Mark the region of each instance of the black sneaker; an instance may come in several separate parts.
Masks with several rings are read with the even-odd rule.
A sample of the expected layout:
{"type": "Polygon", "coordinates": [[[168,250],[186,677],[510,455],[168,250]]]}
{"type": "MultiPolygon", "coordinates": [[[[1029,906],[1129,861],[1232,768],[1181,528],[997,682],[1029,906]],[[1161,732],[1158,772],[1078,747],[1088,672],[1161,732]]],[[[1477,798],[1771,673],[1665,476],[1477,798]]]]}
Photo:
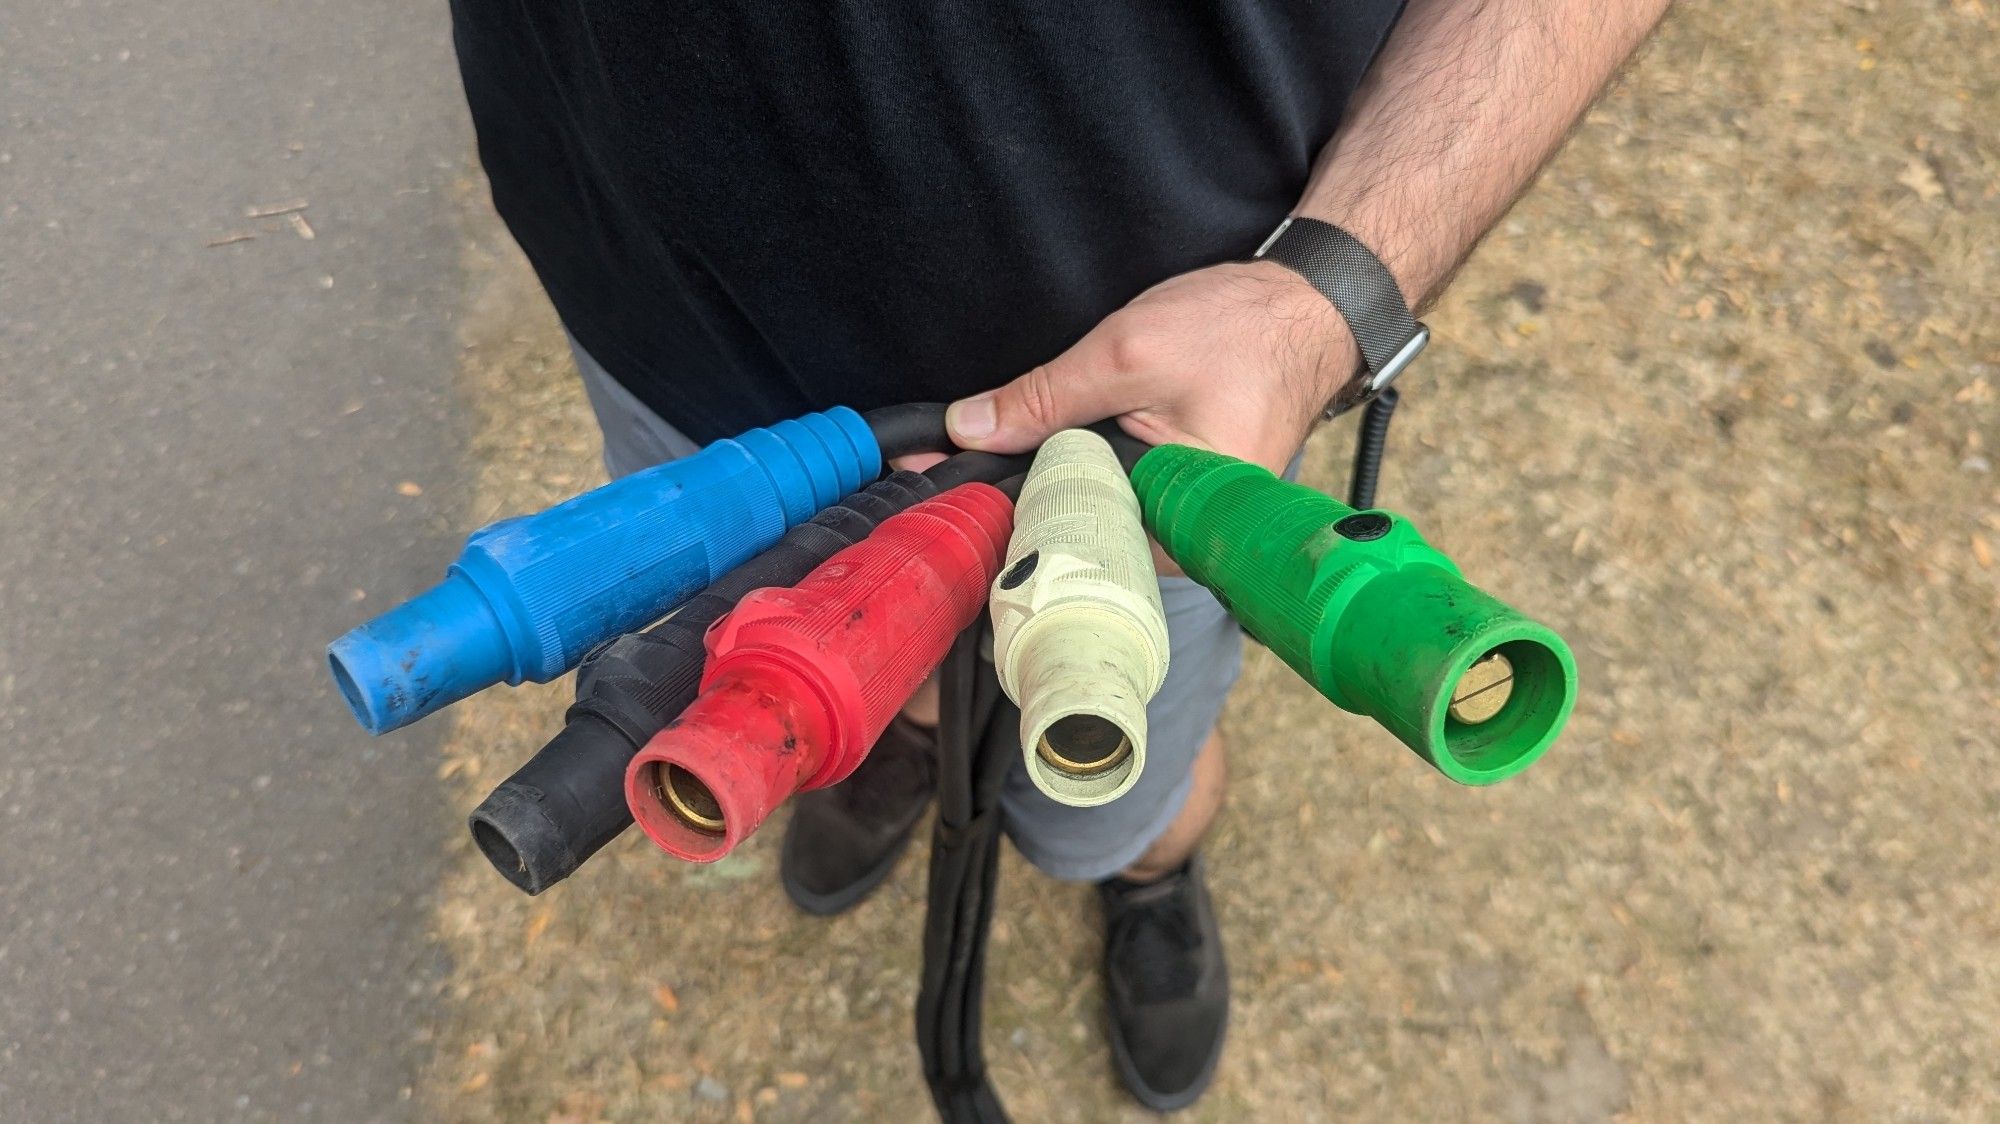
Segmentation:
{"type": "Polygon", "coordinates": [[[1229,1007],[1229,985],[1218,923],[1203,880],[1203,864],[1198,854],[1176,871],[1154,882],[1140,884],[1114,878],[1098,884],[1106,921],[1105,980],[1109,1011],[1109,1037],[1121,1080],[1142,1104],[1159,1112],[1174,1111],[1191,1105],[1210,1085],[1222,1051],[1229,1007]]]}
{"type": "Polygon", "coordinates": [[[841,783],[797,796],[782,848],[781,883],[792,901],[808,913],[823,916],[838,914],[859,903],[890,874],[936,789],[936,732],[896,716],[858,769],[841,783]]]}

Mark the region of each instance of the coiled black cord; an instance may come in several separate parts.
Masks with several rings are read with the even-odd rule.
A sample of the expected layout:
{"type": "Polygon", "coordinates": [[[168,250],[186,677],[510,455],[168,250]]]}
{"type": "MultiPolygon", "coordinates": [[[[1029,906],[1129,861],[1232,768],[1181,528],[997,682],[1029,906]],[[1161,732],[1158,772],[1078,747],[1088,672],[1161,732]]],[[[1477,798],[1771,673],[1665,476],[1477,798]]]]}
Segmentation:
{"type": "Polygon", "coordinates": [[[1383,390],[1367,406],[1360,421],[1350,482],[1348,505],[1358,510],[1373,508],[1391,419],[1399,401],[1399,391],[1393,386],[1383,390]]]}

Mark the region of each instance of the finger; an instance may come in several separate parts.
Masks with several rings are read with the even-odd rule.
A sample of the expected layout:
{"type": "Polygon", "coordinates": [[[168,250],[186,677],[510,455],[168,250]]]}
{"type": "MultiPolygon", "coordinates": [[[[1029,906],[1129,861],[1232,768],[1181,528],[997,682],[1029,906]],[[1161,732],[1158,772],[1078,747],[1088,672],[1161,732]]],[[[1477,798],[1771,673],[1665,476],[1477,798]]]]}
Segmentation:
{"type": "Polygon", "coordinates": [[[1063,354],[998,389],[953,403],[946,413],[947,428],[960,447],[1003,453],[1028,452],[1062,429],[1083,425],[1148,405],[1141,382],[1126,375],[1105,354],[1109,349],[1092,334],[1063,354]]]}
{"type": "Polygon", "coordinates": [[[935,452],[909,454],[901,457],[891,458],[889,463],[892,470],[900,471],[923,472],[947,459],[947,454],[935,452]]]}

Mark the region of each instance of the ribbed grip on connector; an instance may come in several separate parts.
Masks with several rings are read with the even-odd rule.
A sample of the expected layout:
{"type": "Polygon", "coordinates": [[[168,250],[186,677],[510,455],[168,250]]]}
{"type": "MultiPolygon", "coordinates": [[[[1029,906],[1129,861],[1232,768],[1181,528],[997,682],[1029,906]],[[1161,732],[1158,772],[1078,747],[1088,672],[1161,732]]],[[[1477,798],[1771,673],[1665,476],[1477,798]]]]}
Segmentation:
{"type": "Polygon", "coordinates": [[[896,472],[790,530],[770,549],[731,570],[669,618],[640,633],[625,634],[593,650],[578,668],[575,703],[566,716],[564,730],[481,802],[468,821],[476,843],[501,874],[527,893],[537,894],[567,877],[633,822],[624,793],[625,772],[635,752],[695,699],[705,658],[704,632],[753,589],[794,584],[841,550],[863,540],[882,521],[937,493],[936,485],[920,473],[896,472]]]}
{"type": "Polygon", "coordinates": [[[1212,591],[1245,629],[1306,679],[1317,681],[1312,645],[1330,586],[1318,580],[1320,556],[1336,537],[1330,526],[1354,510],[1326,495],[1283,480],[1259,466],[1221,454],[1186,446],[1170,445],[1155,448],[1141,459],[1130,477],[1140,499],[1146,528],[1189,576],[1212,591]]]}
{"type": "Polygon", "coordinates": [[[704,682],[715,678],[736,655],[781,650],[815,671],[834,706],[839,744],[829,748],[829,769],[805,780],[806,789],[832,784],[846,776],[947,651],[953,637],[975,619],[999,564],[1002,546],[1011,527],[1013,504],[994,487],[967,483],[886,520],[867,540],[840,553],[792,588],[768,588],[751,593],[709,634],[710,660],[704,682]]]}
{"type": "Polygon", "coordinates": [[[1463,580],[1452,560],[1428,545],[1406,519],[1384,510],[1360,511],[1232,457],[1181,446],[1162,446],[1143,457],[1132,473],[1148,528],[1186,572],[1214,592],[1243,626],[1335,704],[1375,719],[1449,778],[1466,784],[1489,784],[1525,769],[1554,741],[1572,709],[1577,676],[1571,654],[1559,635],[1463,580]]]}
{"type": "Polygon", "coordinates": [[[520,632],[530,639],[518,652],[522,677],[544,682],[574,666],[592,645],[660,616],[776,541],[788,527],[805,521],[879,472],[881,466],[870,434],[854,411],[838,408],[716,442],[693,456],[635,474],[534,516],[503,521],[472,535],[460,566],[489,570],[494,582],[480,582],[482,590],[514,600],[520,632]]]}
{"type": "Polygon", "coordinates": [[[1086,807],[1105,803],[1131,789],[1143,768],[1147,735],[1145,706],[1166,679],[1169,645],[1156,574],[1133,489],[1109,443],[1095,433],[1068,429],[1045,441],[1022,488],[1006,562],[990,596],[996,666],[1003,689],[1022,709],[1021,741],[1029,775],[1040,791],[1060,803],[1086,807]]]}
{"type": "Polygon", "coordinates": [[[1008,565],[1031,552],[1044,551],[1073,559],[1088,570],[1091,578],[1159,604],[1157,578],[1132,485],[1107,441],[1091,431],[1065,430],[1047,439],[1037,454],[1017,502],[1015,536],[1009,541],[1008,565]]]}
{"type": "Polygon", "coordinates": [[[328,648],[333,672],[358,719],[375,734],[395,729],[497,682],[546,681],[574,666],[591,647],[665,613],[880,471],[880,457],[872,436],[858,414],[840,407],[714,443],[695,455],[631,475],[534,515],[500,521],[472,534],[444,585],[351,632],[328,648]]]}
{"type": "Polygon", "coordinates": [[[734,849],[791,793],[837,783],[857,767],[900,707],[942,659],[956,635],[976,620],[1012,522],[1012,502],[992,486],[976,483],[956,487],[885,521],[870,538],[839,553],[792,588],[764,588],[748,595],[708,632],[709,655],[699,698],[634,757],[626,775],[626,798],[639,825],[661,848],[690,861],[714,861],[734,849]]]}

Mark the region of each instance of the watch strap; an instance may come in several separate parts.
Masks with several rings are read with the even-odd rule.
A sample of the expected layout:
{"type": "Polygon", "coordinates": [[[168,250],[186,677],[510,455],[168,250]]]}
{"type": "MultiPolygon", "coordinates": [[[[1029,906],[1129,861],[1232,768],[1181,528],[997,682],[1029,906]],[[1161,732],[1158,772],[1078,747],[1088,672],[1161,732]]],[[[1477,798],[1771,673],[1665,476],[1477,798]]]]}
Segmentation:
{"type": "Polygon", "coordinates": [[[1365,401],[1388,386],[1428,342],[1429,330],[1414,317],[1393,275],[1370,249],[1350,233],[1332,224],[1306,217],[1290,217],[1278,226],[1252,257],[1275,261],[1298,273],[1338,309],[1346,321],[1362,355],[1368,377],[1351,381],[1328,407],[1328,416],[1365,401]]]}

